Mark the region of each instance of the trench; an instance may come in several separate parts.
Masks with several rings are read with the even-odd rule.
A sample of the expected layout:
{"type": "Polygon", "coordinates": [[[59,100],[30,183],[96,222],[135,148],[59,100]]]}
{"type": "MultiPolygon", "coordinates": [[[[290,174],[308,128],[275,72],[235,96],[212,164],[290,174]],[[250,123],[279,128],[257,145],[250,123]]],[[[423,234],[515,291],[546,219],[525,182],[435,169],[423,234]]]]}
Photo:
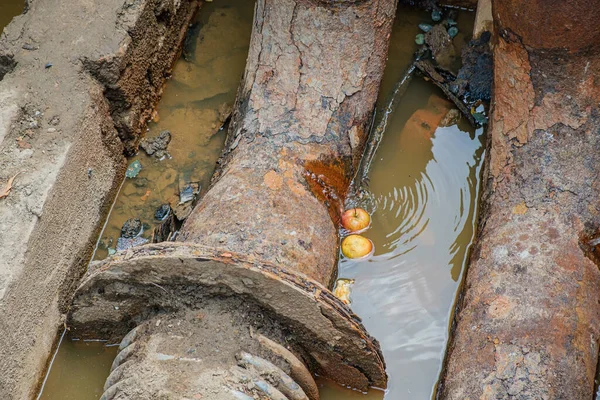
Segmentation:
{"type": "MultiPolygon", "coordinates": [[[[373,390],[366,394],[344,389],[324,380],[318,380],[323,400],[359,399],[424,399],[433,397],[443,361],[455,299],[459,289],[474,231],[485,137],[483,129],[474,129],[462,118],[445,127],[438,127],[440,115],[453,108],[440,90],[416,76],[410,83],[397,108],[393,111],[369,172],[370,199],[349,199],[350,204],[363,206],[373,214],[372,227],[364,234],[375,243],[375,254],[367,260],[355,261],[339,258],[339,278],[355,279],[351,294],[351,309],[361,317],[369,332],[381,342],[390,380],[387,391],[373,390]]],[[[221,0],[204,4],[191,26],[181,59],[177,61],[152,121],[148,125],[147,137],[155,137],[167,129],[172,135],[167,156],[160,160],[141,151],[127,162],[139,161],[142,166],[138,176],[124,181],[99,239],[94,259],[104,259],[114,251],[124,223],[128,218],[139,218],[145,226],[140,236],[150,241],[157,208],[168,202],[188,183],[198,183],[201,196],[207,189],[225,140],[225,130],[222,126],[223,110],[232,105],[246,60],[253,13],[253,2],[241,0],[221,0]]],[[[104,342],[82,342],[66,334],[50,366],[40,399],[82,400],[99,398],[117,348],[104,342]]],[[[399,7],[391,39],[389,57],[378,103],[379,118],[398,81],[411,62],[417,47],[414,41],[420,23],[432,23],[429,13],[399,7]]],[[[457,18],[459,33],[453,42],[459,47],[469,39],[474,17],[472,13],[462,11],[457,18]]]]}

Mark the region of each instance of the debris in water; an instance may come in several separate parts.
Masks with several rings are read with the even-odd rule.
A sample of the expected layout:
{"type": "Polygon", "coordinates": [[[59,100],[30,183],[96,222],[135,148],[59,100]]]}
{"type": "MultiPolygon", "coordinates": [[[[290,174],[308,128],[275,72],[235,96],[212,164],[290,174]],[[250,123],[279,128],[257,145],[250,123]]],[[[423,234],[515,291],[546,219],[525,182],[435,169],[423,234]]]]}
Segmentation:
{"type": "Polygon", "coordinates": [[[157,212],[162,210],[163,206],[167,207],[166,215],[162,218],[161,223],[154,228],[151,241],[153,243],[157,243],[173,239],[176,230],[174,214],[170,212],[170,207],[167,205],[163,205],[157,212]]]}
{"type": "Polygon", "coordinates": [[[161,160],[169,156],[167,149],[168,145],[171,140],[171,134],[168,130],[164,130],[157,136],[153,138],[145,138],[141,141],[140,146],[149,156],[153,156],[161,160]]]}
{"type": "Polygon", "coordinates": [[[116,249],[114,248],[109,247],[107,250],[108,250],[108,255],[111,256],[115,254],[116,254],[116,249]]]}
{"type": "Polygon", "coordinates": [[[140,198],[142,201],[146,201],[150,194],[151,194],[151,190],[147,190],[145,194],[140,197],[140,198]]]}
{"type": "Polygon", "coordinates": [[[448,29],[448,33],[450,37],[451,38],[452,38],[456,37],[459,31],[457,27],[453,26],[448,29]]]}
{"type": "Polygon", "coordinates": [[[432,25],[428,24],[422,23],[417,26],[424,32],[428,32],[432,29],[432,25]]]}
{"type": "Polygon", "coordinates": [[[334,291],[334,295],[339,299],[345,304],[349,305],[351,303],[350,296],[352,287],[355,282],[355,279],[345,279],[341,278],[336,281],[336,283],[334,291]]]}
{"type": "Polygon", "coordinates": [[[125,174],[127,178],[133,178],[137,177],[139,173],[142,168],[142,165],[139,160],[135,160],[135,161],[131,163],[127,169],[126,174],[125,174]]]}
{"type": "Polygon", "coordinates": [[[423,45],[425,42],[425,38],[424,34],[420,33],[422,34],[417,34],[415,38],[415,43],[418,45],[423,45]]]}
{"type": "Polygon", "coordinates": [[[133,238],[139,236],[143,230],[143,226],[140,220],[136,218],[129,218],[124,224],[121,229],[121,237],[128,238],[133,238]]]}
{"type": "Polygon", "coordinates": [[[21,172],[16,173],[13,177],[9,178],[7,182],[4,187],[0,190],[0,199],[7,197],[11,191],[14,180],[21,172]]]}
{"type": "Polygon", "coordinates": [[[159,206],[154,215],[155,219],[159,221],[163,221],[170,213],[171,207],[167,204],[161,204],[163,205],[159,206]]]}
{"type": "Polygon", "coordinates": [[[143,225],[139,219],[135,218],[131,218],[125,222],[121,230],[121,237],[118,238],[117,242],[116,251],[122,251],[128,249],[132,247],[142,245],[148,242],[149,240],[145,238],[141,237],[144,230],[143,225]]]}
{"type": "Polygon", "coordinates": [[[451,108],[447,113],[442,119],[440,122],[439,126],[442,127],[447,127],[451,126],[456,125],[459,120],[461,115],[459,110],[455,108],[451,108]]]}
{"type": "Polygon", "coordinates": [[[183,204],[191,201],[195,199],[195,197],[200,191],[200,184],[197,182],[193,182],[186,185],[181,189],[180,188],[179,199],[180,203],[183,204]]]}
{"type": "Polygon", "coordinates": [[[116,250],[119,251],[127,250],[127,249],[145,244],[149,242],[149,240],[145,238],[141,237],[129,238],[119,237],[117,241],[117,245],[116,250]]]}
{"type": "Polygon", "coordinates": [[[472,112],[472,115],[474,119],[478,124],[483,125],[487,124],[488,123],[488,119],[483,113],[479,112],[472,112]]]}

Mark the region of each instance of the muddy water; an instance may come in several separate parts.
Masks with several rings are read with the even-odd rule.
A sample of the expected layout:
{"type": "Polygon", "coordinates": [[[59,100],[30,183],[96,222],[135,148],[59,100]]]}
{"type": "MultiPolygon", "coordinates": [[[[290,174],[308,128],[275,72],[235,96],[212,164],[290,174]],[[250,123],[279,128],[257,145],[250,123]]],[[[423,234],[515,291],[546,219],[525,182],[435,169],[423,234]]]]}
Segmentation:
{"type": "Polygon", "coordinates": [[[0,0],[0,34],[1,34],[5,26],[9,24],[14,16],[16,16],[22,13],[24,9],[25,4],[25,0],[0,0]]]}
{"type": "MultiPolygon", "coordinates": [[[[442,362],[452,308],[472,238],[482,152],[482,130],[474,131],[463,121],[444,128],[437,127],[440,120],[451,107],[437,90],[420,78],[415,77],[391,118],[370,172],[372,200],[367,206],[373,214],[373,227],[365,234],[375,243],[376,252],[370,260],[359,262],[340,260],[340,277],[356,279],[351,298],[353,310],[362,317],[369,331],[381,341],[391,380],[387,392],[372,390],[367,394],[342,389],[325,381],[319,381],[322,400],[375,400],[428,399],[432,395],[442,362]]],[[[149,125],[148,137],[157,135],[167,129],[174,135],[168,151],[172,157],[159,161],[141,153],[135,158],[143,164],[139,177],[125,180],[103,233],[95,258],[103,259],[114,246],[126,219],[135,217],[152,226],[155,209],[174,195],[184,182],[199,182],[205,189],[224,141],[224,132],[219,130],[219,110],[226,104],[232,104],[245,62],[252,19],[253,2],[242,0],[218,0],[204,5],[192,30],[195,39],[182,60],[177,63],[159,106],[157,119],[149,125]]],[[[42,399],[97,399],[109,371],[104,357],[110,360],[114,355],[114,348],[65,340],[60,348],[46,384],[42,399]]],[[[391,40],[390,53],[379,102],[381,108],[411,61],[416,47],[414,40],[420,22],[431,22],[428,14],[400,8],[391,40]]],[[[471,30],[473,15],[461,14],[458,19],[460,32],[454,43],[463,43],[471,30]]],[[[147,229],[143,236],[150,237],[147,229]]]]}
{"type": "MultiPolygon", "coordinates": [[[[166,129],[172,134],[172,140],[168,147],[170,157],[160,160],[145,154],[143,150],[128,162],[139,160],[143,166],[138,177],[125,180],[112,210],[101,238],[95,259],[104,259],[108,254],[109,249],[114,249],[123,223],[130,218],[138,218],[150,227],[155,223],[154,214],[159,206],[177,197],[180,188],[189,183],[199,183],[203,193],[207,188],[224,143],[225,133],[221,122],[223,110],[233,105],[247,56],[254,7],[253,2],[241,0],[221,0],[213,3],[205,3],[192,25],[182,57],[174,67],[171,79],[167,83],[154,120],[150,123],[146,137],[153,138],[166,129]]],[[[147,227],[142,236],[149,239],[152,231],[147,227]]]]}
{"type": "MultiPolygon", "coordinates": [[[[434,86],[420,78],[413,78],[399,105],[390,117],[383,139],[378,149],[369,174],[372,201],[356,200],[349,203],[363,205],[372,212],[372,226],[365,234],[375,245],[374,256],[365,261],[340,260],[339,277],[356,280],[351,294],[352,308],[362,319],[369,332],[381,342],[390,378],[387,394],[372,392],[365,398],[398,400],[427,399],[432,397],[442,364],[456,295],[464,270],[467,254],[473,238],[481,163],[483,156],[483,129],[474,130],[463,118],[447,127],[438,127],[440,121],[453,107],[434,86]]],[[[396,25],[380,102],[380,107],[409,62],[415,47],[407,38],[414,38],[416,24],[428,18],[418,13],[400,14],[396,25]]],[[[458,17],[460,32],[470,32],[473,23],[472,14],[465,13],[458,17]]],[[[330,390],[329,400],[347,399],[352,393],[330,390]]],[[[457,45],[468,39],[460,36],[454,40],[457,45]]]]}
{"type": "Polygon", "coordinates": [[[117,353],[118,346],[107,346],[102,342],[88,342],[63,340],[52,365],[51,371],[45,384],[43,392],[38,400],[50,400],[54,399],[69,400],[98,400],[101,396],[104,382],[110,370],[111,365],[117,353]]]}

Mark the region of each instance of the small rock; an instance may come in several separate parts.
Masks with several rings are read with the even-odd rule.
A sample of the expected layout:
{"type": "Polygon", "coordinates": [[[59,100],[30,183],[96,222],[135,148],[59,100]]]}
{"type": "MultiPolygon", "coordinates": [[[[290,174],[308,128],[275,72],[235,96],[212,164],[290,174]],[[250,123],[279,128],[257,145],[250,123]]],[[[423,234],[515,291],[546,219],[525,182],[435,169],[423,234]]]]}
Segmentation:
{"type": "Polygon", "coordinates": [[[56,128],[50,127],[52,128],[48,128],[47,131],[47,132],[52,133],[56,132],[56,128]]]}
{"type": "Polygon", "coordinates": [[[142,168],[142,166],[139,160],[135,160],[135,161],[131,163],[127,169],[126,173],[126,177],[129,178],[135,178],[139,173],[142,168]]]}
{"type": "Polygon", "coordinates": [[[173,213],[178,220],[181,221],[185,220],[191,213],[193,209],[192,202],[183,203],[183,204],[179,202],[180,197],[176,194],[169,199],[169,203],[173,212],[173,213]]]}
{"type": "Polygon", "coordinates": [[[110,248],[110,247],[106,250],[108,250],[108,255],[111,256],[115,254],[116,254],[116,249],[114,248],[110,248]]]}
{"type": "Polygon", "coordinates": [[[54,65],[50,62],[49,62],[45,64],[45,69],[48,69],[52,67],[54,65]]]}
{"type": "Polygon", "coordinates": [[[60,123],[60,119],[59,116],[54,116],[47,122],[51,125],[56,126],[60,123]]]}
{"type": "Polygon", "coordinates": [[[143,226],[140,220],[136,218],[131,218],[126,221],[123,226],[121,230],[121,237],[126,238],[134,238],[140,235],[143,230],[143,226]]]}
{"type": "Polygon", "coordinates": [[[170,208],[169,204],[162,204],[156,211],[154,216],[157,220],[161,221],[165,219],[170,213],[171,208],[170,208]]]}
{"type": "Polygon", "coordinates": [[[442,18],[442,13],[438,10],[433,10],[431,16],[432,20],[436,22],[440,21],[442,18]]]}
{"type": "Polygon", "coordinates": [[[432,25],[428,24],[422,23],[417,26],[424,32],[428,32],[432,29],[432,25]]]}
{"type": "Polygon", "coordinates": [[[140,146],[149,156],[155,155],[153,156],[157,158],[162,159],[168,157],[167,148],[171,140],[171,133],[166,130],[160,133],[157,137],[151,138],[145,138],[141,141],[140,146]]]}
{"type": "Polygon", "coordinates": [[[415,38],[415,43],[418,45],[423,45],[425,42],[425,38],[424,34],[417,34],[415,38]]]}
{"type": "Polygon", "coordinates": [[[22,47],[24,50],[33,51],[40,49],[38,47],[33,45],[29,43],[25,43],[22,47]]]}

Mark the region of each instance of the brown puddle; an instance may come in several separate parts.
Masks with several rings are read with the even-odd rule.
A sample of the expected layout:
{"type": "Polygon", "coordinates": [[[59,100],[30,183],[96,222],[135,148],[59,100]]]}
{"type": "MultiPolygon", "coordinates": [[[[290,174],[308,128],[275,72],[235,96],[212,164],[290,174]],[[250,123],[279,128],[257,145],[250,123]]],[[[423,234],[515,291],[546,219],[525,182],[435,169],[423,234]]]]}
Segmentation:
{"type": "Polygon", "coordinates": [[[117,353],[118,346],[108,346],[103,342],[92,342],[74,341],[65,339],[61,344],[52,364],[51,369],[39,400],[59,399],[64,400],[97,400],[102,396],[104,383],[109,373],[111,365],[117,353]]]}
{"type": "Polygon", "coordinates": [[[0,35],[3,30],[11,21],[14,17],[21,14],[24,10],[25,0],[2,0],[0,3],[0,35]]]}
{"type": "MultiPolygon", "coordinates": [[[[356,279],[351,294],[352,310],[362,318],[367,330],[381,343],[390,379],[385,396],[375,390],[364,396],[326,384],[325,400],[338,400],[355,398],[397,400],[429,399],[433,397],[444,356],[454,304],[473,237],[484,147],[484,129],[474,130],[464,118],[449,127],[438,127],[440,121],[453,106],[437,88],[418,77],[414,77],[396,109],[389,118],[387,128],[371,166],[369,176],[372,204],[364,207],[373,212],[371,228],[363,234],[375,244],[375,254],[368,260],[356,261],[341,259],[339,266],[339,278],[356,279]]],[[[430,23],[429,15],[400,9],[398,14],[390,47],[390,53],[379,102],[380,109],[409,64],[416,47],[412,40],[418,32],[417,23],[430,23]]],[[[461,32],[472,32],[473,13],[460,13],[457,21],[461,32]]],[[[454,43],[464,42],[469,38],[459,34],[454,43]]],[[[349,205],[362,205],[360,200],[349,205]]]]}
{"type": "MultiPolygon", "coordinates": [[[[369,176],[374,208],[372,227],[364,234],[375,243],[375,255],[368,260],[358,262],[343,260],[339,264],[340,277],[356,279],[351,295],[353,311],[361,317],[370,333],[381,342],[390,378],[388,391],[371,390],[368,394],[343,389],[324,380],[318,381],[322,400],[375,399],[398,400],[431,398],[443,360],[448,333],[448,326],[473,232],[479,186],[479,173],[483,156],[483,130],[473,130],[464,120],[446,128],[435,128],[451,106],[434,86],[415,76],[389,121],[383,140],[375,156],[369,176]]],[[[205,191],[224,143],[225,131],[219,131],[219,109],[225,104],[233,104],[246,59],[254,4],[244,0],[221,0],[205,3],[196,19],[198,26],[195,46],[176,65],[158,108],[158,121],[150,124],[147,137],[157,136],[163,129],[173,134],[168,150],[173,158],[157,161],[142,152],[128,162],[139,160],[143,167],[137,179],[126,179],[106,224],[95,259],[106,258],[109,247],[114,248],[122,225],[129,218],[135,217],[152,226],[156,209],[178,191],[182,182],[199,182],[205,191]]],[[[100,344],[64,341],[60,348],[40,399],[98,399],[116,350],[100,344]]],[[[420,22],[431,23],[429,14],[402,8],[398,12],[391,40],[389,58],[380,96],[379,108],[383,107],[394,87],[409,65],[417,47],[414,40],[420,22]]],[[[457,20],[460,33],[453,43],[464,43],[473,25],[473,13],[461,13],[457,20]]],[[[151,236],[148,229],[143,236],[151,236]]]]}
{"type": "MultiPolygon", "coordinates": [[[[170,198],[176,198],[180,188],[189,183],[200,183],[201,194],[207,189],[225,140],[225,130],[221,129],[222,109],[233,106],[238,86],[242,76],[248,51],[254,6],[253,2],[241,0],[221,0],[214,3],[205,3],[199,12],[190,31],[182,57],[175,65],[171,78],[167,83],[157,110],[155,121],[150,123],[146,137],[151,138],[157,136],[164,130],[169,130],[172,138],[167,150],[171,157],[161,160],[148,156],[141,148],[137,155],[128,160],[129,164],[138,159],[143,166],[137,178],[125,179],[102,234],[94,259],[107,258],[109,248],[115,248],[121,228],[128,218],[137,218],[151,227],[155,224],[154,213],[161,204],[168,203],[170,198]],[[195,43],[189,44],[191,38],[195,43]]],[[[144,230],[143,237],[150,239],[152,228],[144,230]]]]}

